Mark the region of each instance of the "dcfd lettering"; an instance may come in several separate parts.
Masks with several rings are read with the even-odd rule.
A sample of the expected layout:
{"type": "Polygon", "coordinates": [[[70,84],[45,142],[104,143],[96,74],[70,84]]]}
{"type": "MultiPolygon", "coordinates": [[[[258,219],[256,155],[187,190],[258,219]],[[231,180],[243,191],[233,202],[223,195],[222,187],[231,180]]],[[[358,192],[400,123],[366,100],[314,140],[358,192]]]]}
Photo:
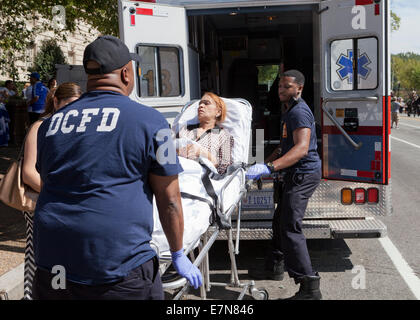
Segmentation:
{"type": "Polygon", "coordinates": [[[59,130],[64,134],[72,133],[74,130],[79,133],[85,132],[87,128],[92,121],[93,117],[101,116],[101,122],[96,128],[96,132],[112,132],[116,127],[120,113],[119,109],[115,108],[103,108],[100,114],[100,108],[91,108],[87,109],[83,109],[81,113],[76,110],[69,110],[67,113],[59,112],[52,116],[49,128],[46,134],[46,137],[56,134],[59,130]]]}

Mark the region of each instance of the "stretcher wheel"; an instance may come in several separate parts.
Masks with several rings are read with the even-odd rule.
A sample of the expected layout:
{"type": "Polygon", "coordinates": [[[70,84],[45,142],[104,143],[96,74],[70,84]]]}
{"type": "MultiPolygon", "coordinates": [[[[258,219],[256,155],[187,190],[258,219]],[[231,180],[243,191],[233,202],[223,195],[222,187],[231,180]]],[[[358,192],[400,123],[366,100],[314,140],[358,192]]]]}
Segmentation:
{"type": "Polygon", "coordinates": [[[268,292],[266,289],[262,288],[257,288],[257,289],[252,287],[251,289],[250,287],[250,293],[252,297],[256,300],[268,300],[269,296],[268,292]]]}

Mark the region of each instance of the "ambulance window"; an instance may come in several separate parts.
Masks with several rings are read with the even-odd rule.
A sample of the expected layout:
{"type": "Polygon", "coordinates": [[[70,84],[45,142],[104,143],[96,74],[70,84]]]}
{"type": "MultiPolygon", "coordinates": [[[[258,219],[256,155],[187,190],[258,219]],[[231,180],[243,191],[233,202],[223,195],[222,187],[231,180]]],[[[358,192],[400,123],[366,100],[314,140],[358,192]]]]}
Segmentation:
{"type": "Polygon", "coordinates": [[[180,83],[180,67],[178,49],[176,48],[164,47],[160,49],[160,57],[161,67],[160,80],[161,86],[161,96],[166,97],[178,96],[181,94],[180,83]]]}
{"type": "Polygon", "coordinates": [[[375,89],[378,84],[378,63],[377,58],[378,46],[376,38],[365,38],[363,39],[359,39],[357,44],[358,46],[359,57],[358,60],[358,74],[359,78],[358,89],[375,89]]]}
{"type": "Polygon", "coordinates": [[[378,43],[376,38],[372,38],[347,39],[343,40],[336,40],[331,43],[331,71],[330,78],[332,90],[337,91],[360,90],[373,89],[377,88],[378,82],[378,70],[377,49],[378,43]],[[357,69],[356,81],[353,80],[354,69],[357,69]],[[353,57],[353,52],[357,51],[357,62],[353,57]]]}
{"type": "Polygon", "coordinates": [[[142,46],[138,46],[137,50],[142,59],[141,63],[139,65],[138,75],[139,77],[139,97],[172,97],[182,95],[182,90],[180,64],[180,49],[175,47],[142,46]]]}

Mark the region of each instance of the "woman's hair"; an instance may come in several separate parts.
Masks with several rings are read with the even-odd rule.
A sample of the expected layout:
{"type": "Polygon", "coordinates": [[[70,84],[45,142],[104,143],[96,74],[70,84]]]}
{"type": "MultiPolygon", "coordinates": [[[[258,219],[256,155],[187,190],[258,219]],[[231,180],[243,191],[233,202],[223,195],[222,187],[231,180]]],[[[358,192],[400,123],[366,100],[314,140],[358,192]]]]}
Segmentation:
{"type": "Polygon", "coordinates": [[[202,95],[208,95],[214,100],[217,107],[220,108],[221,112],[221,115],[216,119],[220,122],[222,122],[225,120],[227,111],[225,102],[217,95],[211,92],[206,92],[202,95]]]}
{"type": "Polygon", "coordinates": [[[54,111],[54,96],[56,89],[55,87],[48,92],[45,102],[45,107],[44,111],[41,115],[41,117],[43,117],[51,115],[54,111]]]}
{"type": "Polygon", "coordinates": [[[56,88],[51,89],[47,96],[46,100],[45,109],[44,113],[40,116],[43,117],[48,116],[54,113],[54,97],[57,98],[58,102],[59,103],[67,99],[74,97],[80,97],[82,93],[81,87],[75,83],[71,82],[67,82],[60,85],[56,88]]]}

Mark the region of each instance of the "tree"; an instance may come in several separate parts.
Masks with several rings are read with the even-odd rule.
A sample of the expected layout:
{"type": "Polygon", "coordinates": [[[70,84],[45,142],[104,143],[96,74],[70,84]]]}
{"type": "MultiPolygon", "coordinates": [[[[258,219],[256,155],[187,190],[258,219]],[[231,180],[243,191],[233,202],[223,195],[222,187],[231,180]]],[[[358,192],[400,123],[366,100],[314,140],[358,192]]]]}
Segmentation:
{"type": "Polygon", "coordinates": [[[55,64],[65,64],[66,60],[64,55],[61,49],[57,44],[55,40],[51,39],[52,40],[44,41],[40,51],[35,58],[33,70],[30,71],[37,71],[40,75],[42,80],[46,81],[55,76],[56,71],[55,64]]]}
{"type": "Polygon", "coordinates": [[[395,31],[399,30],[401,21],[401,19],[397,14],[392,11],[391,12],[391,31],[395,31]]]}
{"type": "Polygon", "coordinates": [[[34,43],[35,35],[43,31],[49,30],[54,32],[56,38],[66,40],[66,33],[74,31],[78,29],[78,21],[81,20],[87,22],[101,33],[106,34],[110,34],[118,36],[118,12],[116,0],[91,0],[87,1],[75,0],[29,0],[17,2],[14,0],[1,0],[0,5],[0,69],[3,70],[15,80],[18,74],[18,69],[16,65],[16,61],[27,61],[26,52],[34,43]],[[27,21],[36,21],[36,26],[31,28],[27,21]],[[64,25],[57,24],[61,19],[64,25]]]}
{"type": "Polygon", "coordinates": [[[414,53],[408,52],[410,53],[403,53],[395,55],[392,55],[392,59],[391,66],[392,70],[393,90],[396,91],[398,90],[398,82],[401,87],[401,91],[408,91],[415,90],[420,88],[420,55],[414,53]]]}

